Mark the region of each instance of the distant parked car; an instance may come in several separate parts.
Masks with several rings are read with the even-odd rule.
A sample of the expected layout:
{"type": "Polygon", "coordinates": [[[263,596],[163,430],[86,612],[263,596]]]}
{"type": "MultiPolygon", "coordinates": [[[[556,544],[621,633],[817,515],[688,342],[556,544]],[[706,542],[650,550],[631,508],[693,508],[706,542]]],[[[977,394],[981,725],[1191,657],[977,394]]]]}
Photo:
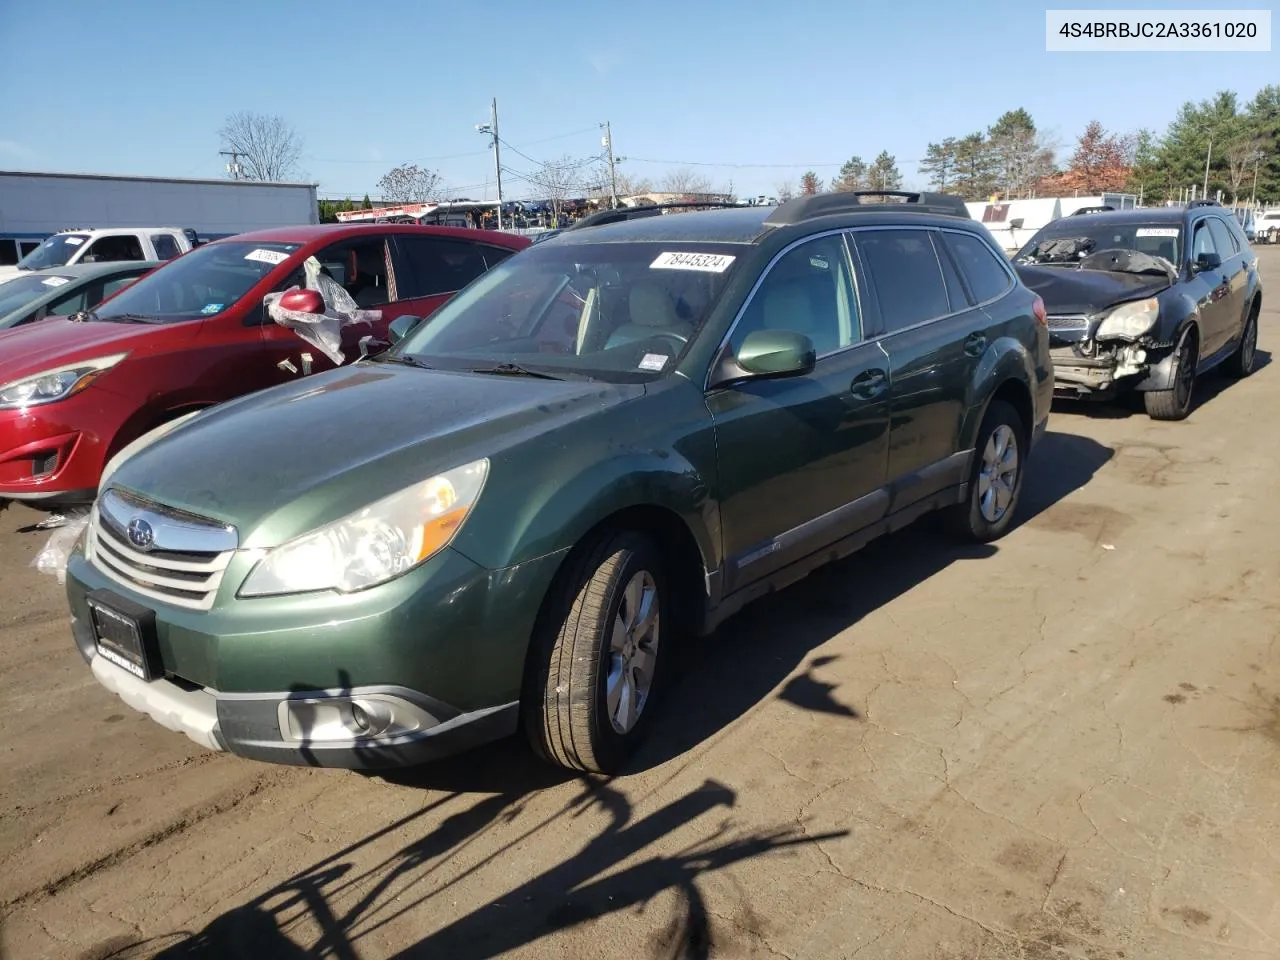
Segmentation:
{"type": "Polygon", "coordinates": [[[1047,307],[1057,396],[1106,400],[1128,389],[1142,392],[1147,413],[1154,419],[1179,420],[1189,414],[1195,378],[1218,365],[1233,377],[1246,377],[1254,368],[1261,289],[1256,257],[1236,217],[1212,201],[1196,201],[1184,208],[1143,208],[1062,218],[1045,226],[1012,258],[1023,283],[1041,295],[1047,307]]]}
{"type": "Polygon", "coordinates": [[[1280,210],[1269,210],[1256,215],[1254,222],[1254,242],[1273,244],[1280,242],[1280,210]]]}
{"type": "MultiPolygon", "coordinates": [[[[310,258],[363,309],[381,311],[377,322],[344,330],[343,360],[354,360],[366,335],[387,346],[389,322],[401,316],[426,317],[478,275],[530,244],[526,238],[498,232],[394,225],[305,225],[246,234],[205,244],[158,268],[78,320],[58,317],[0,332],[0,496],[50,508],[92,500],[104,464],[119,449],[162,422],[296,377],[335,366],[327,357],[268,316],[263,297],[305,284],[304,262],[310,258]]],[[[323,313],[327,305],[316,290],[297,290],[296,312],[323,313]]]]}
{"type": "Polygon", "coordinates": [[[188,228],[146,227],[140,228],[80,229],[61,231],[49,237],[14,266],[0,267],[0,285],[29,272],[70,265],[128,261],[166,261],[179,256],[195,247],[196,233],[188,228]]]}
{"type": "Polygon", "coordinates": [[[0,286],[0,331],[52,317],[66,317],[91,309],[161,264],[153,261],[119,263],[83,264],[31,272],[0,286]]]}

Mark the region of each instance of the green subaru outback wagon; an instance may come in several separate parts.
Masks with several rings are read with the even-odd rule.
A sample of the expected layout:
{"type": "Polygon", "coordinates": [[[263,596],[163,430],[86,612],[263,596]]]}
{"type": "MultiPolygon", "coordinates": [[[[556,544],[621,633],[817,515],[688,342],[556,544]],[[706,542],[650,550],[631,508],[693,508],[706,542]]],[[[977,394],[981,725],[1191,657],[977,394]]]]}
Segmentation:
{"type": "Polygon", "coordinates": [[[425,322],[398,322],[386,353],[214,407],[148,435],[108,465],[84,536],[67,568],[74,640],[98,681],[130,705],[208,747],[268,761],[366,769],[414,764],[522,729],[541,756],[573,769],[617,770],[653,720],[675,642],[710,631],[745,604],[936,509],[964,536],[987,542],[1010,528],[1032,448],[1046,426],[1053,384],[1044,309],[956,197],[826,194],[766,207],[682,211],[654,208],[599,213],[491,269],[425,322]]]}

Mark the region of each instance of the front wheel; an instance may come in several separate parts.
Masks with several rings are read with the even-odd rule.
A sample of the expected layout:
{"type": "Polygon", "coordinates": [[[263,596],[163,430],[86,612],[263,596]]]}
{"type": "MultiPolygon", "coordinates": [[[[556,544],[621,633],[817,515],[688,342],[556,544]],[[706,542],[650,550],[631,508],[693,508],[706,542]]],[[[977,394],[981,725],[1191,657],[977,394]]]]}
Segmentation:
{"type": "Polygon", "coordinates": [[[1022,488],[1028,430],[1011,404],[993,399],[985,415],[978,433],[967,498],[963,503],[947,508],[945,519],[952,532],[963,539],[984,543],[997,539],[1004,534],[1012,522],[1022,488]]]}
{"type": "Polygon", "coordinates": [[[639,744],[653,712],[654,694],[659,688],[663,630],[669,620],[665,576],[658,552],[650,539],[635,531],[618,531],[607,534],[581,551],[553,602],[532,652],[522,707],[525,731],[535,751],[548,761],[570,769],[605,774],[615,773],[639,744]]]}
{"type": "Polygon", "coordinates": [[[1145,392],[1143,396],[1145,408],[1149,417],[1156,420],[1173,421],[1185,419],[1190,413],[1196,375],[1197,348],[1194,334],[1189,329],[1182,336],[1174,358],[1173,383],[1169,389],[1145,392]]]}

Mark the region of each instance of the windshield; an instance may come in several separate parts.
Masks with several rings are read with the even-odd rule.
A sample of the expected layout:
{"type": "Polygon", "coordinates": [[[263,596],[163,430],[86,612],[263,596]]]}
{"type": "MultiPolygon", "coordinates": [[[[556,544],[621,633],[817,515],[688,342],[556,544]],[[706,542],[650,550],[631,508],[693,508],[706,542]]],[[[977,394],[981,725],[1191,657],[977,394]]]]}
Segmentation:
{"type": "Polygon", "coordinates": [[[197,248],[148,274],[100,306],[95,313],[103,321],[126,316],[148,317],[158,322],[171,322],[214,316],[233,306],[256,284],[302,245],[297,243],[218,242],[197,248]]]}
{"type": "Polygon", "coordinates": [[[1071,217],[1064,217],[1045,226],[1014,256],[1014,263],[1028,265],[1071,265],[1091,254],[1105,250],[1128,249],[1164,258],[1177,268],[1182,247],[1182,228],[1176,224],[1152,222],[1098,223],[1083,226],[1071,217]]]}
{"type": "Polygon", "coordinates": [[[64,266],[90,238],[85,234],[60,234],[48,238],[18,263],[18,270],[36,270],[64,266]]]}
{"type": "Polygon", "coordinates": [[[0,285],[0,317],[21,309],[38,298],[70,282],[70,278],[48,275],[17,277],[0,285]]]}
{"type": "Polygon", "coordinates": [[[478,278],[384,358],[408,357],[446,369],[490,370],[504,364],[517,365],[496,372],[534,372],[569,378],[583,376],[613,382],[643,382],[669,373],[698,334],[731,274],[741,246],[646,243],[548,244],[529,248],[478,278]]]}

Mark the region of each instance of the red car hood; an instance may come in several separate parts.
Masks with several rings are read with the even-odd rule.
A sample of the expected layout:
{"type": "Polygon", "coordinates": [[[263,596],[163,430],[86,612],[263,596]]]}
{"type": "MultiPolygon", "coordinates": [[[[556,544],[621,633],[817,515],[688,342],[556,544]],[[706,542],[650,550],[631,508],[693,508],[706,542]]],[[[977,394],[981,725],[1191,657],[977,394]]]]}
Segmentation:
{"type": "Polygon", "coordinates": [[[78,322],[63,318],[51,318],[0,332],[0,385],[77,362],[145,348],[158,332],[156,327],[143,324],[102,321],[78,322]]]}

